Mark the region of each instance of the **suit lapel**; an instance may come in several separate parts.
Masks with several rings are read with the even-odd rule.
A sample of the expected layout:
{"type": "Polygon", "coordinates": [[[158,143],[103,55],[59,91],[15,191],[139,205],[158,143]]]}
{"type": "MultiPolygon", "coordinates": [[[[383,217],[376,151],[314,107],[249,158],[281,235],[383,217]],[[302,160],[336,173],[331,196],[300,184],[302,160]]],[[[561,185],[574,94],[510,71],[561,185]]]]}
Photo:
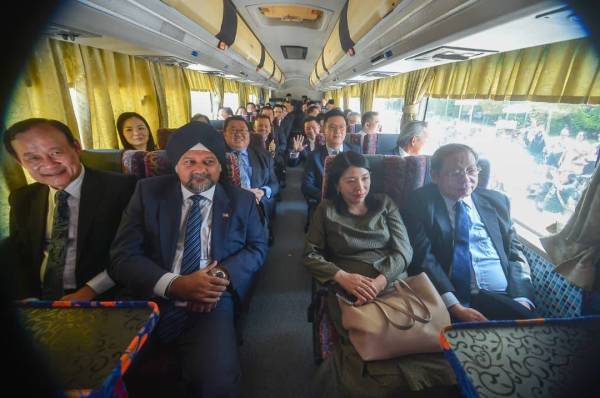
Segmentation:
{"type": "Polygon", "coordinates": [[[432,217],[434,221],[438,224],[442,234],[442,239],[450,239],[453,243],[453,232],[454,228],[451,224],[449,216],[447,207],[442,195],[435,185],[435,198],[432,217]]]}
{"type": "Polygon", "coordinates": [[[39,184],[39,187],[33,196],[31,206],[27,208],[29,212],[28,231],[31,231],[31,245],[33,265],[41,266],[42,256],[44,245],[46,238],[45,234],[47,228],[46,224],[48,212],[48,204],[49,188],[45,185],[39,184]]]}
{"type": "Polygon", "coordinates": [[[502,237],[499,226],[496,211],[485,199],[478,195],[476,191],[472,195],[472,199],[480,215],[482,221],[502,262],[503,265],[507,261],[504,249],[502,237]]]}
{"type": "Polygon", "coordinates": [[[327,146],[323,146],[319,148],[320,152],[320,154],[317,160],[317,165],[320,171],[321,175],[323,175],[324,171],[324,167],[325,159],[328,155],[327,146]]]}
{"type": "Polygon", "coordinates": [[[261,170],[263,169],[260,165],[260,160],[256,152],[249,147],[248,146],[247,150],[249,161],[250,166],[252,170],[251,185],[253,187],[258,187],[262,186],[262,177],[261,170]]]}
{"type": "Polygon", "coordinates": [[[213,199],[211,235],[211,256],[213,260],[220,261],[223,257],[223,244],[227,239],[227,233],[230,220],[233,214],[228,196],[220,184],[217,183],[213,199]]]}
{"type": "Polygon", "coordinates": [[[161,251],[165,266],[170,269],[174,257],[181,221],[181,211],[183,199],[179,181],[175,175],[170,185],[164,189],[164,194],[159,203],[158,213],[159,219],[159,236],[161,247],[161,251]]]}
{"type": "Polygon", "coordinates": [[[98,179],[98,177],[94,170],[86,168],[81,190],[81,195],[79,203],[79,208],[77,232],[77,243],[76,264],[78,264],[83,250],[86,235],[91,227],[96,212],[101,206],[101,204],[106,188],[102,186],[98,179]]]}

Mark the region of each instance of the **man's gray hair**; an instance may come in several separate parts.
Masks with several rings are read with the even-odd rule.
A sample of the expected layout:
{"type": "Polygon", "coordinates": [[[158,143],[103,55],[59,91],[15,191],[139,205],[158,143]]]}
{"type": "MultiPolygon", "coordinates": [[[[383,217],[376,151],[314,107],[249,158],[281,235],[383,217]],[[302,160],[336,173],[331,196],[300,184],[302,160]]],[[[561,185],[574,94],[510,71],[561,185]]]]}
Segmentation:
{"type": "Polygon", "coordinates": [[[398,147],[405,148],[412,141],[413,137],[419,137],[423,135],[424,130],[428,127],[428,123],[424,121],[410,121],[403,126],[399,135],[397,143],[398,147]]]}

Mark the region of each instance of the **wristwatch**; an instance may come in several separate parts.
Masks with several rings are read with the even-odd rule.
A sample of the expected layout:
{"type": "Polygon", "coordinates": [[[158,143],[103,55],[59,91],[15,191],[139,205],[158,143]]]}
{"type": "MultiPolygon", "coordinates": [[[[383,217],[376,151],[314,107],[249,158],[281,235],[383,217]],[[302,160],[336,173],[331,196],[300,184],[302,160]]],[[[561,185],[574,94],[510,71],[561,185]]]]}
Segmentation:
{"type": "Polygon", "coordinates": [[[226,270],[223,268],[219,266],[216,266],[209,271],[209,273],[211,276],[220,278],[224,279],[229,280],[229,276],[226,270]]]}

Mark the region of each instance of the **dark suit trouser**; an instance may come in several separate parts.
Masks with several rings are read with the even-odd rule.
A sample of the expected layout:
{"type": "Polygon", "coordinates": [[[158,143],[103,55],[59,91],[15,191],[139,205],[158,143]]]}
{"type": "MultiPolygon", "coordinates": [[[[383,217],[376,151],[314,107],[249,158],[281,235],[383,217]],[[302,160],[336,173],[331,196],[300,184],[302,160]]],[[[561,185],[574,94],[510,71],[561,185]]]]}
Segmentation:
{"type": "Polygon", "coordinates": [[[231,295],[225,294],[212,312],[206,314],[195,313],[190,317],[186,329],[177,341],[177,350],[181,363],[183,380],[189,397],[238,397],[240,393],[240,382],[241,375],[236,334],[234,323],[234,304],[231,295]]]}
{"type": "Polygon", "coordinates": [[[535,310],[530,310],[515,300],[507,294],[485,291],[481,290],[478,294],[471,296],[471,307],[479,311],[490,320],[503,320],[526,319],[531,319],[539,317],[539,316],[535,310]]]}
{"type": "MultiPolygon", "coordinates": [[[[131,397],[163,397],[178,396],[185,391],[185,396],[209,398],[218,397],[238,397],[240,393],[241,374],[234,318],[234,306],[232,296],[226,292],[215,309],[209,313],[192,313],[183,332],[172,344],[162,345],[154,335],[150,340],[127,373],[125,379],[131,397]],[[161,360],[160,352],[166,349],[175,353],[176,370],[181,369],[183,386],[171,384],[167,386],[157,380],[151,380],[144,373],[144,365],[150,361],[161,360]]],[[[174,379],[167,382],[172,383],[174,379]]]]}

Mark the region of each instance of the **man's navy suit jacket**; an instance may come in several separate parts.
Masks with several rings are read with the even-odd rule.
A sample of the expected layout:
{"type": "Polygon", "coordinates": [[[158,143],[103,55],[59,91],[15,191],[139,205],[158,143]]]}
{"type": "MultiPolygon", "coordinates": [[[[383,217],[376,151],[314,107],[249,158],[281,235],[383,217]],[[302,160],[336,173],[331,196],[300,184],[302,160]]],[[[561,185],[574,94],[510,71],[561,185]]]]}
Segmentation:
{"type": "MultiPolygon", "coordinates": [[[[131,290],[137,296],[152,298],[154,286],[165,273],[171,272],[180,228],[182,204],[183,200],[180,182],[176,174],[143,179],[139,181],[131,200],[124,214],[116,237],[111,249],[111,264],[109,271],[111,277],[131,290]]],[[[218,183],[216,187],[213,199],[211,235],[211,257],[228,271],[233,289],[240,299],[244,300],[255,275],[265,261],[267,250],[267,243],[263,225],[261,221],[253,194],[231,185],[218,183]]]]}
{"type": "MultiPolygon", "coordinates": [[[[428,184],[411,193],[408,205],[403,215],[414,251],[412,261],[409,267],[409,273],[413,274],[423,271],[427,273],[440,294],[456,291],[449,277],[453,256],[454,243],[453,231],[445,202],[436,184],[428,184]]],[[[518,239],[511,220],[509,199],[503,193],[478,187],[471,196],[476,208],[498,254],[502,268],[508,281],[507,293],[512,297],[525,297],[533,301],[533,291],[528,263],[522,251],[522,246],[518,239]]]]}

